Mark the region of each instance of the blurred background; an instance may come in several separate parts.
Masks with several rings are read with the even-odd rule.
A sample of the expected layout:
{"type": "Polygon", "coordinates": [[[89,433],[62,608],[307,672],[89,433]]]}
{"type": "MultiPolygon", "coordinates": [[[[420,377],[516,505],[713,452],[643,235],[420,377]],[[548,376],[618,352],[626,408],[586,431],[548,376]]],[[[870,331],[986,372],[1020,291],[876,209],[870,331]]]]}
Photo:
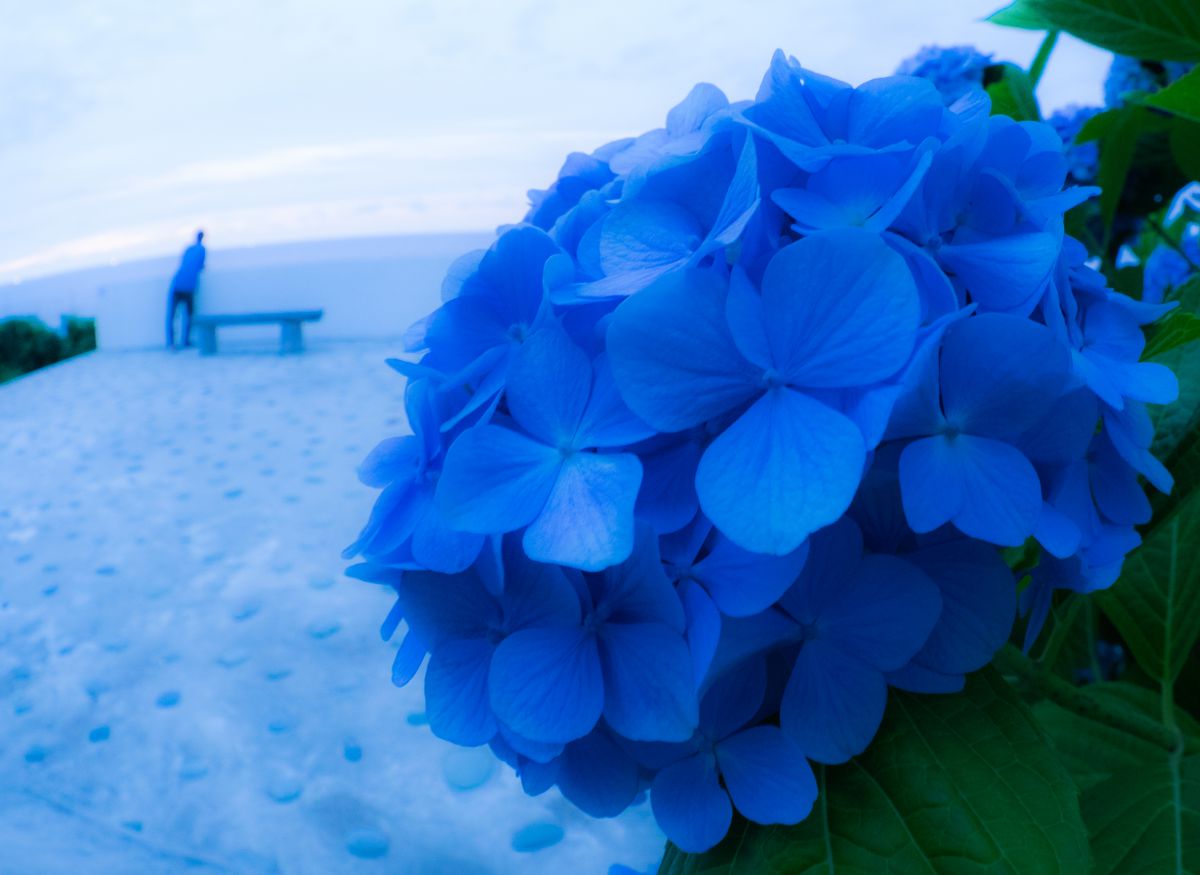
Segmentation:
{"type": "MultiPolygon", "coordinates": [[[[524,214],[527,189],[549,186],[566,154],[661,126],[666,113],[698,80],[716,83],[733,99],[751,98],[777,46],[816,70],[854,83],[890,72],[925,44],[971,44],[1001,60],[1028,65],[1042,36],[982,23],[1001,0],[654,2],[341,0],[58,1],[10,5],[0,37],[0,345],[21,359],[0,381],[0,874],[172,872],[607,872],[611,863],[651,870],[663,843],[644,805],[611,822],[586,819],[554,792],[531,799],[485,749],[457,750],[434,739],[425,724],[420,678],[400,691],[388,683],[392,644],[376,634],[390,604],[388,593],[345,579],[339,554],[366,518],[374,495],[355,481],[355,465],[381,438],[405,432],[401,379],[383,365],[409,324],[435,307],[445,266],[524,214]],[[217,357],[163,350],[164,309],[180,253],[202,227],[209,255],[195,298],[199,314],[318,309],[303,356],[278,356],[278,325],[223,329],[217,357]],[[3,381],[98,344],[98,351],[3,381]]],[[[1038,90],[1044,108],[1097,103],[1110,56],[1063,36],[1038,90]]]]}
{"type": "MultiPolygon", "coordinates": [[[[0,283],[9,285],[54,273],[179,253],[197,226],[207,228],[210,251],[301,240],[488,230],[522,216],[526,189],[548,185],[566,153],[656,127],[695,82],[710,80],[735,100],[753,96],[773,49],[782,47],[809,67],[854,83],[891,72],[922,45],[970,43],[1000,59],[1028,64],[1040,35],[985,24],[998,0],[929,0],[900,4],[763,0],[739,4],[621,0],[590,6],[547,0],[417,2],[278,0],[249,4],[227,0],[184,0],[166,5],[136,0],[60,0],[12,10],[0,44],[0,186],[0,283]]],[[[1110,56],[1067,37],[1060,41],[1039,91],[1044,107],[1100,102],[1100,84],[1110,56]]]]}

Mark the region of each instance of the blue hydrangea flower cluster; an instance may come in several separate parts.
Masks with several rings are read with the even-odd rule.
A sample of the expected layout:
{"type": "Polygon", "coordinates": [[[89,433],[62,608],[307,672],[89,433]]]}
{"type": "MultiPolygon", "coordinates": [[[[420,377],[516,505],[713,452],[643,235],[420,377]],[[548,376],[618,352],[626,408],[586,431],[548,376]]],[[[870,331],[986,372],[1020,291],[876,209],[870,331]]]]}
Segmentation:
{"type": "Polygon", "coordinates": [[[1145,261],[1143,298],[1147,301],[1162,302],[1172,290],[1180,287],[1194,276],[1196,272],[1195,265],[1200,264],[1200,247],[1195,236],[1184,238],[1181,252],[1164,244],[1158,245],[1145,261]]]}
{"type": "Polygon", "coordinates": [[[1099,165],[1099,151],[1097,142],[1076,143],[1075,139],[1088,121],[1100,112],[1100,108],[1070,104],[1054,112],[1047,120],[1059,135],[1064,144],[1064,153],[1067,163],[1068,179],[1077,184],[1093,184],[1098,177],[1099,165]]]}
{"type": "Polygon", "coordinates": [[[426,660],[425,693],[431,731],[458,745],[489,745],[534,795],[554,786],[589,815],[613,816],[647,795],[658,823],[681,849],[700,852],[724,837],[735,809],[756,823],[797,823],[818,796],[812,763],[840,764],[866,749],[881,722],[889,691],[953,692],[1009,638],[1017,606],[1016,582],[999,551],[1034,540],[1042,554],[1024,598],[1033,635],[1056,589],[1091,590],[1111,584],[1150,510],[1138,477],[1166,490],[1171,479],[1149,451],[1153,428],[1145,405],[1170,401],[1178,389],[1169,369],[1140,361],[1143,325],[1163,311],[1111,291],[1063,229],[1062,213],[1095,191],[1065,188],[1061,139],[1050,126],[990,116],[983,93],[949,106],[927,80],[897,75],[853,87],[809,71],[777,52],[755,100],[731,104],[715,86],[698,85],[657,130],[568,159],[555,185],[533,194],[529,215],[449,270],[441,307],[408,335],[421,360],[392,362],[409,379],[405,401],[412,435],[384,441],[361,466],[362,480],[383,491],[357,543],[354,575],[395,588],[385,638],[405,624],[392,676],[407,683],[426,660]]]}
{"type": "Polygon", "coordinates": [[[970,45],[942,46],[931,45],[923,47],[914,55],[901,62],[896,71],[898,75],[913,76],[929,80],[943,96],[947,106],[972,91],[983,89],[985,69],[994,63],[993,57],[970,45]]]}
{"type": "Polygon", "coordinates": [[[1190,71],[1193,65],[1188,62],[1169,61],[1165,62],[1149,62],[1122,55],[1114,55],[1104,83],[1105,104],[1109,108],[1117,108],[1128,104],[1130,95],[1153,93],[1172,83],[1190,71]]]}

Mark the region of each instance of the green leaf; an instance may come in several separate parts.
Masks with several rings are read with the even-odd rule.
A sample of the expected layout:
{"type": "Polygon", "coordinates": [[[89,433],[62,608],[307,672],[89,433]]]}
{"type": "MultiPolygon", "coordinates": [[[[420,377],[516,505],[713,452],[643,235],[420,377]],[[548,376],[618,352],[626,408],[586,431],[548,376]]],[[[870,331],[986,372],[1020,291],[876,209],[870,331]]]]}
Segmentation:
{"type": "Polygon", "coordinates": [[[1176,117],[1169,136],[1169,143],[1171,154],[1182,173],[1191,180],[1200,180],[1200,123],[1181,117],[1176,117]]]}
{"type": "Polygon", "coordinates": [[[1015,2],[1009,6],[1001,9],[989,16],[986,20],[999,25],[1023,29],[1038,30],[1053,30],[1052,24],[1031,8],[1030,4],[1022,2],[1015,2]]]}
{"type": "Polygon", "coordinates": [[[1150,106],[1167,111],[1194,121],[1200,121],[1200,67],[1196,67],[1177,80],[1161,90],[1145,98],[1143,102],[1150,106]]]}
{"type": "Polygon", "coordinates": [[[1100,163],[1098,182],[1102,187],[1100,206],[1107,235],[1120,206],[1123,213],[1147,214],[1155,209],[1160,190],[1167,185],[1173,193],[1184,183],[1175,178],[1175,170],[1165,153],[1169,150],[1168,133],[1175,120],[1139,105],[1130,105],[1098,114],[1087,122],[1076,137],[1076,142],[1100,141],[1100,163]],[[1138,184],[1126,195],[1126,185],[1132,167],[1138,171],[1138,184]],[[1167,168],[1158,166],[1165,160],[1167,168]]]}
{"type": "Polygon", "coordinates": [[[1126,559],[1121,578],[1111,589],[1095,594],[1097,601],[1129,646],[1140,667],[1148,674],[1162,683],[1171,684],[1178,675],[1188,654],[1200,634],[1200,563],[1194,561],[1194,545],[1200,543],[1200,492],[1191,492],[1163,518],[1154,523],[1144,537],[1144,543],[1126,559]]]}
{"type": "MultiPolygon", "coordinates": [[[[1177,401],[1169,405],[1154,405],[1149,408],[1151,419],[1155,426],[1155,437],[1151,449],[1152,453],[1166,464],[1178,480],[1182,480],[1173,492],[1171,504],[1175,504],[1186,491],[1185,480],[1178,469],[1181,462],[1175,458],[1177,453],[1196,452],[1200,443],[1200,434],[1195,433],[1200,426],[1200,342],[1193,341],[1154,356],[1153,360],[1172,369],[1178,378],[1180,391],[1177,401]],[[1192,439],[1184,441],[1189,435],[1195,435],[1192,439]]],[[[1196,276],[1172,291],[1170,297],[1180,302],[1180,310],[1195,316],[1200,305],[1200,276],[1196,276]]]]}
{"type": "MultiPolygon", "coordinates": [[[[1080,694],[1096,702],[1097,710],[1086,713],[1068,709],[1046,699],[1033,704],[1033,714],[1050,737],[1064,764],[1082,791],[1104,781],[1122,769],[1161,762],[1168,754],[1161,746],[1117,728],[1105,716],[1106,711],[1119,710],[1134,713],[1156,720],[1161,720],[1161,702],[1158,693],[1133,684],[1116,682],[1095,684],[1080,688],[1080,694]]],[[[1185,734],[1200,741],[1200,725],[1178,707],[1175,712],[1176,722],[1185,734]]]]}
{"type": "Polygon", "coordinates": [[[1029,29],[1066,31],[1083,40],[1116,53],[1149,60],[1200,60],[1200,16],[1193,0],[1018,0],[990,17],[994,23],[1029,29]]]}
{"type": "MultiPolygon", "coordinates": [[[[1180,475],[1176,455],[1196,448],[1200,443],[1200,384],[1200,341],[1194,341],[1155,357],[1155,361],[1172,369],[1177,376],[1180,390],[1178,399],[1172,404],[1151,406],[1148,411],[1156,429],[1151,449],[1152,454],[1163,462],[1178,480],[1180,475]]],[[[1182,494],[1179,487],[1172,491],[1173,504],[1177,503],[1182,494]]]]}
{"type": "Polygon", "coordinates": [[[1092,129],[1101,129],[1097,119],[1111,114],[1110,124],[1101,134],[1100,162],[1098,181],[1102,188],[1100,199],[1101,213],[1108,237],[1135,153],[1138,139],[1148,112],[1140,107],[1125,107],[1093,118],[1080,133],[1079,140],[1094,133],[1092,129]]]}
{"type": "Polygon", "coordinates": [[[868,751],[843,766],[825,768],[821,797],[809,818],[795,827],[761,826],[739,821],[721,845],[704,855],[688,855],[669,845],[660,873],[692,875],[703,873],[836,873],[840,875],[876,875],[880,873],[1088,873],[1090,858],[1073,784],[1029,711],[995,670],[987,669],[970,677],[962,694],[929,696],[893,692],[883,726],[868,751]]]}
{"type": "Polygon", "coordinates": [[[1180,309],[1176,309],[1167,314],[1156,327],[1148,340],[1143,354],[1144,358],[1153,358],[1200,338],[1200,317],[1190,312],[1180,309]]]}
{"type": "Polygon", "coordinates": [[[985,73],[986,90],[991,100],[991,114],[1008,116],[1019,121],[1040,121],[1041,116],[1029,76],[1023,69],[1009,63],[990,66],[985,73]]]}
{"type": "Polygon", "coordinates": [[[1156,493],[1152,499],[1152,507],[1156,518],[1163,519],[1200,490],[1200,427],[1194,426],[1185,438],[1180,441],[1175,450],[1165,461],[1175,480],[1174,489],[1166,495],[1156,493]]]}
{"type": "Polygon", "coordinates": [[[1111,778],[1088,789],[1083,795],[1082,810],[1091,837],[1097,875],[1123,875],[1127,873],[1184,873],[1200,871],[1200,757],[1170,758],[1163,756],[1156,762],[1128,767],[1117,772],[1111,778]]]}

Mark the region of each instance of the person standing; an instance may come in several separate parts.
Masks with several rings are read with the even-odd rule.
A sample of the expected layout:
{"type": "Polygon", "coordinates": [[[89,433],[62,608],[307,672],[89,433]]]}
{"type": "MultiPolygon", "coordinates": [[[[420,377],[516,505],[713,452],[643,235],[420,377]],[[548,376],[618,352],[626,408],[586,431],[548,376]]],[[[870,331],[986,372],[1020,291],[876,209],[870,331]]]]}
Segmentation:
{"type": "Polygon", "coordinates": [[[188,347],[192,346],[190,338],[191,323],[194,310],[194,300],[200,272],[204,269],[206,251],[203,245],[204,231],[197,231],[195,242],[184,251],[180,264],[172,280],[167,311],[166,328],[167,348],[175,349],[175,337],[174,326],[176,313],[181,305],[184,310],[181,331],[182,346],[188,347]]]}

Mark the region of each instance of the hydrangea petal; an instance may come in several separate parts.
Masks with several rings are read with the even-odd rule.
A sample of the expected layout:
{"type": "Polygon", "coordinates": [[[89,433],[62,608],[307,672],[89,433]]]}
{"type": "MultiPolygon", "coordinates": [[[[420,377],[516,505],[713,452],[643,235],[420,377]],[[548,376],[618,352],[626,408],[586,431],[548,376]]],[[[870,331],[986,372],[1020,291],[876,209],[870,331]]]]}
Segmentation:
{"type": "Polygon", "coordinates": [[[762,824],[796,824],[810,813],[817,796],[817,786],[811,767],[798,747],[776,726],[765,725],[751,728],[722,741],[716,747],[718,765],[731,798],[738,811],[749,820],[762,824]]]}
{"type": "Polygon", "coordinates": [[[607,334],[608,350],[617,385],[626,403],[640,418],[662,431],[678,431],[701,423],[752,398],[761,388],[761,373],[740,355],[733,343],[725,314],[726,282],[712,272],[695,270],[671,274],[623,302],[616,311],[607,334]]]}
{"type": "Polygon", "coordinates": [[[360,481],[365,485],[381,489],[398,480],[415,475],[422,464],[424,455],[421,440],[414,435],[386,439],[375,447],[358,467],[357,471],[360,481]]]}
{"type": "Polygon", "coordinates": [[[691,737],[698,720],[698,707],[693,680],[692,658],[681,634],[669,627],[656,623],[626,624],[608,623],[602,629],[600,653],[606,687],[603,714],[614,730],[629,739],[647,741],[684,741],[691,737]]]}
{"type": "Polygon", "coordinates": [[[617,205],[605,219],[599,242],[601,265],[607,276],[632,270],[663,269],[685,262],[705,235],[705,230],[694,213],[682,205],[665,200],[635,198],[617,205]]]}
{"type": "Polygon", "coordinates": [[[694,680],[695,687],[699,689],[711,665],[719,643],[722,623],[720,612],[705,591],[695,583],[687,582],[680,587],[680,595],[686,618],[688,647],[692,656],[694,680]]]}
{"type": "Polygon", "coordinates": [[[679,599],[663,567],[660,557],[658,540],[652,531],[643,526],[639,528],[634,549],[626,560],[605,570],[602,575],[589,578],[596,609],[603,612],[608,620],[617,623],[633,623],[651,622],[664,624],[678,633],[685,629],[685,620],[679,599]]]}
{"type": "Polygon", "coordinates": [[[463,432],[448,450],[436,497],[439,506],[451,525],[463,531],[487,534],[511,531],[529,523],[542,511],[558,480],[563,460],[557,449],[534,441],[509,429],[493,425],[481,425],[463,432]]]}
{"type": "Polygon", "coordinates": [[[692,258],[692,263],[722,247],[732,245],[740,236],[759,205],[759,189],[757,173],[757,160],[753,137],[745,136],[733,176],[727,188],[723,202],[710,230],[692,258]]]}
{"type": "Polygon", "coordinates": [[[841,763],[862,752],[874,736],[882,720],[887,698],[887,685],[881,673],[858,659],[816,638],[802,646],[785,689],[780,710],[781,726],[807,758],[827,764],[841,763]]]}
{"type": "Polygon", "coordinates": [[[939,621],[914,659],[922,667],[948,674],[975,671],[988,663],[1008,638],[1013,622],[1016,605],[1016,587],[1012,572],[996,550],[976,541],[958,540],[929,546],[907,556],[908,560],[922,569],[940,590],[942,606],[939,621]]]}
{"type": "Polygon", "coordinates": [[[731,272],[726,305],[726,315],[732,339],[736,347],[747,360],[765,371],[771,367],[771,354],[766,334],[762,297],[742,268],[738,267],[731,272]]]}
{"type": "Polygon", "coordinates": [[[596,571],[622,561],[630,555],[634,539],[633,511],[642,474],[641,464],[633,454],[611,454],[575,453],[563,461],[553,487],[545,501],[543,510],[525,531],[523,542],[528,555],[537,561],[596,571]]]}
{"type": "Polygon", "coordinates": [[[581,609],[578,595],[560,567],[533,562],[527,558],[516,536],[509,536],[503,543],[503,562],[508,578],[501,601],[506,629],[511,630],[542,625],[571,625],[580,621],[581,609]]]}
{"type": "Polygon", "coordinates": [[[542,764],[549,764],[556,761],[564,749],[564,742],[550,742],[534,741],[515,732],[505,725],[500,724],[500,731],[498,736],[491,741],[494,746],[498,739],[502,739],[515,753],[526,760],[542,764]]]}
{"type": "Polygon", "coordinates": [[[939,590],[920,569],[900,558],[883,555],[869,555],[860,561],[850,582],[825,608],[817,621],[818,633],[822,638],[836,643],[839,648],[881,671],[900,669],[924,645],[941,612],[942,602],[939,590]]]}
{"type": "Polygon", "coordinates": [[[562,756],[558,777],[558,784],[564,796],[581,810],[593,817],[614,817],[626,809],[634,800],[639,788],[639,774],[636,762],[619,747],[606,732],[598,730],[567,746],[562,756]]]}
{"type": "Polygon", "coordinates": [[[1043,502],[1033,534],[1039,543],[1047,552],[1056,557],[1063,558],[1071,556],[1079,549],[1083,535],[1078,525],[1068,516],[1060,511],[1051,502],[1043,502]]]}
{"type": "Polygon", "coordinates": [[[696,440],[682,439],[676,443],[648,453],[639,454],[643,465],[643,479],[635,507],[635,517],[646,522],[662,535],[678,531],[695,517],[699,504],[695,489],[695,477],[701,454],[701,446],[696,440]]]}
{"type": "Polygon", "coordinates": [[[704,694],[700,708],[700,731],[707,739],[718,740],[727,738],[745,727],[756,717],[763,705],[768,683],[766,665],[764,659],[750,659],[739,665],[737,671],[726,672],[714,681],[704,694]]]}
{"type": "Polygon", "coordinates": [[[942,349],[940,373],[942,401],[947,421],[959,429],[977,435],[1000,438],[1016,437],[1048,415],[1058,399],[1069,373],[1070,359],[1066,349],[1047,328],[1014,316],[994,314],[981,314],[954,324],[947,329],[942,349]]]}
{"type": "Polygon", "coordinates": [[[937,133],[943,117],[943,103],[941,97],[931,83],[923,79],[903,76],[892,76],[870,80],[855,88],[849,98],[847,110],[848,121],[846,135],[847,140],[876,148],[882,148],[901,143],[916,145],[922,140],[937,133]]]}
{"type": "Polygon", "coordinates": [[[1151,521],[1152,508],[1137,478],[1137,473],[1117,454],[1106,434],[1098,442],[1091,471],[1091,486],[1096,505],[1107,519],[1119,525],[1140,525],[1151,521]]]}
{"type": "Polygon", "coordinates": [[[953,446],[941,434],[913,441],[902,451],[899,462],[899,474],[904,513],[910,527],[917,533],[930,532],[947,523],[957,514],[965,499],[965,482],[958,472],[953,446]]]}
{"type": "Polygon", "coordinates": [[[456,744],[471,746],[486,744],[497,732],[497,724],[489,703],[488,690],[488,677],[493,650],[492,644],[485,639],[478,638],[446,642],[438,647],[431,656],[425,679],[426,712],[432,732],[439,737],[456,744]]]}
{"type": "Polygon", "coordinates": [[[535,332],[524,342],[515,356],[508,373],[506,397],[510,413],[521,427],[544,443],[560,446],[574,438],[591,395],[593,375],[592,365],[585,353],[573,343],[558,325],[552,326],[535,332]]]}
{"type": "Polygon", "coordinates": [[[916,287],[904,261],[876,235],[859,229],[840,229],[812,235],[781,249],[771,260],[763,277],[762,294],[767,337],[776,369],[794,386],[833,387],[864,385],[890,377],[909,359],[915,342],[919,311],[916,287]]]}
{"type": "Polygon", "coordinates": [[[722,533],[744,549],[781,556],[797,549],[811,532],[836,520],[848,507],[862,475],[865,452],[860,432],[847,417],[797,392],[779,388],[764,395],[705,451],[698,470],[696,485],[702,508],[722,533]]]}
{"type": "Polygon", "coordinates": [[[391,672],[391,682],[398,687],[404,687],[414,678],[424,661],[429,650],[419,636],[410,630],[405,636],[400,645],[393,660],[391,672]]]}
{"type": "Polygon", "coordinates": [[[1032,464],[1015,448],[1003,442],[966,435],[958,435],[952,439],[939,436],[916,441],[904,450],[900,459],[900,477],[905,514],[915,532],[927,532],[950,520],[965,534],[1003,546],[1018,546],[1034,533],[1042,506],[1040,482],[1032,464]]]}
{"type": "Polygon", "coordinates": [[[416,518],[412,533],[411,548],[413,559],[425,569],[452,574],[465,570],[475,561],[483,544],[483,535],[456,531],[451,528],[436,504],[434,487],[432,482],[413,492],[410,500],[415,505],[414,514],[416,518]]]}
{"type": "Polygon", "coordinates": [[[697,754],[665,768],[655,777],[650,790],[650,800],[655,819],[670,840],[683,851],[690,853],[700,853],[714,846],[725,836],[732,820],[732,806],[726,793],[719,785],[715,759],[712,754],[697,754]]]}
{"type": "Polygon", "coordinates": [[[693,567],[691,575],[703,584],[722,613],[731,616],[748,616],[762,611],[778,600],[795,580],[804,564],[808,552],[806,543],[790,553],[780,556],[763,555],[745,550],[726,538],[718,537],[709,554],[693,567]]]}
{"type": "Polygon", "coordinates": [[[579,627],[540,627],[516,632],[501,642],[495,651],[489,676],[489,697],[497,717],[518,733],[534,741],[564,743],[584,736],[597,724],[604,706],[604,687],[595,639],[579,627]]]}
{"type": "Polygon", "coordinates": [[[396,588],[397,596],[405,621],[413,632],[433,649],[447,639],[483,637],[488,627],[500,619],[499,606],[484,589],[477,575],[470,571],[453,575],[446,575],[425,571],[405,572],[396,588]]]}
{"type": "Polygon", "coordinates": [[[1049,278],[1058,258],[1061,243],[1053,234],[1039,232],[1029,232],[1000,237],[986,237],[972,241],[956,241],[939,249],[938,258],[941,265],[964,285],[972,300],[987,310],[1011,312],[1024,315],[1031,310],[1049,278]]]}
{"type": "Polygon", "coordinates": [[[629,445],[650,438],[657,432],[634,414],[621,399],[606,355],[601,355],[594,363],[595,376],[591,394],[577,431],[575,443],[580,446],[605,448],[629,445]]]}
{"type": "Polygon", "coordinates": [[[965,534],[1002,546],[1019,546],[1034,532],[1042,507],[1040,483],[1035,469],[1019,451],[1008,444],[983,438],[960,436],[958,443],[964,478],[965,500],[954,520],[955,525],[965,534]]]}

